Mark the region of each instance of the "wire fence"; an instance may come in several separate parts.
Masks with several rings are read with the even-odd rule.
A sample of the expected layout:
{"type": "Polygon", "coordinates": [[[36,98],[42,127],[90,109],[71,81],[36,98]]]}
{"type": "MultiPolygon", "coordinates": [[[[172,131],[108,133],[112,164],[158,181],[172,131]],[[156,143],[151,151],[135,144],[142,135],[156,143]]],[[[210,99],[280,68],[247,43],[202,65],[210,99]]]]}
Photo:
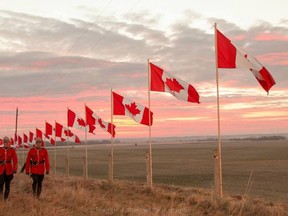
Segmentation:
{"type": "MultiPolygon", "coordinates": [[[[287,141],[283,140],[278,141],[226,141],[222,143],[223,192],[227,195],[238,196],[249,196],[263,198],[270,200],[278,201],[288,200],[288,190],[287,186],[288,172],[288,148],[287,141]]],[[[214,175],[213,152],[217,147],[217,142],[193,142],[189,143],[159,144],[152,144],[153,176],[153,184],[168,184],[189,187],[209,189],[214,190],[214,175]]],[[[132,144],[118,144],[114,146],[114,179],[146,182],[146,163],[145,158],[149,148],[148,144],[142,144],[138,145],[132,144]]],[[[56,175],[67,176],[67,162],[69,154],[69,176],[81,176],[85,177],[85,146],[78,146],[76,145],[69,148],[62,148],[56,149],[56,175]]],[[[111,150],[110,144],[100,144],[98,145],[88,145],[88,177],[98,179],[109,179],[109,157],[111,150]]],[[[48,148],[49,152],[51,167],[51,174],[53,175],[55,168],[54,161],[55,151],[53,147],[48,148]]]]}

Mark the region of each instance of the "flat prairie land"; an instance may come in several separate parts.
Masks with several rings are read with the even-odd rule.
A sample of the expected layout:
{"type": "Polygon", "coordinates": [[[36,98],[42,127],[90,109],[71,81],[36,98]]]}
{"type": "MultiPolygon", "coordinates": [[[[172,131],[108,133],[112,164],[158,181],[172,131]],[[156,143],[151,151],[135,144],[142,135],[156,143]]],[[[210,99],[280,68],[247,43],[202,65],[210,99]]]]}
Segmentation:
{"type": "MultiPolygon", "coordinates": [[[[262,198],[273,201],[288,201],[288,189],[287,185],[288,175],[288,140],[264,141],[256,141],[238,140],[236,141],[222,141],[222,159],[223,193],[232,196],[248,196],[256,198],[262,198]]],[[[218,147],[217,141],[195,141],[191,142],[170,142],[169,144],[161,143],[163,144],[152,143],[153,177],[153,183],[158,184],[166,184],[178,186],[183,186],[187,188],[200,188],[213,190],[214,186],[214,162],[213,153],[218,147]]],[[[141,182],[146,183],[146,155],[149,150],[149,144],[145,143],[139,144],[130,144],[113,144],[114,160],[114,179],[141,182]]],[[[54,160],[56,156],[56,176],[67,175],[67,159],[69,154],[69,176],[83,176],[84,160],[86,152],[85,146],[79,146],[75,145],[68,149],[62,148],[56,150],[49,148],[51,168],[51,175],[55,171],[54,160]]],[[[103,180],[108,179],[108,167],[109,155],[111,152],[111,144],[101,144],[97,145],[89,145],[87,149],[88,155],[88,178],[103,180]]]]}

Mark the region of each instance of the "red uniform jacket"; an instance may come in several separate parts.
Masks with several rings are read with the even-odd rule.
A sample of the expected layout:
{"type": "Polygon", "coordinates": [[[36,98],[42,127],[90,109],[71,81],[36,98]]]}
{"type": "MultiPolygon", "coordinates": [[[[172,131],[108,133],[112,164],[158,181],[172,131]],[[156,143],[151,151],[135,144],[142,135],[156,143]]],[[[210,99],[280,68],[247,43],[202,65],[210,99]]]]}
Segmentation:
{"type": "Polygon", "coordinates": [[[9,147],[9,148],[0,147],[0,175],[2,175],[5,169],[7,175],[10,175],[17,171],[18,160],[16,152],[13,148],[9,147]],[[13,165],[12,163],[13,160],[13,165]]]}
{"type": "Polygon", "coordinates": [[[49,174],[50,167],[49,158],[47,149],[43,148],[38,149],[35,147],[29,150],[27,158],[25,167],[26,169],[26,173],[33,174],[43,174],[45,173],[45,169],[49,174]],[[45,163],[45,167],[44,165],[45,163]]]}

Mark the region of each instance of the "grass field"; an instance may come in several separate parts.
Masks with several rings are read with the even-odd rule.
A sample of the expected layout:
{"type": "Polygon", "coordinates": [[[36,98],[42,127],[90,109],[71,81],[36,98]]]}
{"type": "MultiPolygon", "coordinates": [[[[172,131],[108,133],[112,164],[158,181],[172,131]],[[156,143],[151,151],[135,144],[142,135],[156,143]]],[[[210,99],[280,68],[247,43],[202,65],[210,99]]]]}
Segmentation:
{"type": "MultiPolygon", "coordinates": [[[[288,177],[288,145],[287,140],[267,141],[243,141],[223,141],[222,146],[223,190],[224,194],[234,196],[242,196],[247,194],[251,197],[257,197],[277,201],[288,201],[288,194],[287,181],[288,177]],[[250,176],[251,174],[251,186],[247,187],[250,176]]],[[[159,144],[152,144],[153,168],[153,182],[197,188],[212,189],[214,184],[213,157],[213,152],[217,147],[217,142],[195,142],[191,143],[159,144]]],[[[146,166],[145,157],[148,150],[148,144],[133,145],[135,144],[123,145],[114,145],[114,179],[125,180],[130,180],[144,182],[146,181],[146,166]]],[[[110,144],[103,144],[88,148],[88,178],[104,179],[108,179],[108,156],[111,149],[110,144]]],[[[75,146],[69,150],[69,155],[70,167],[69,171],[71,176],[79,176],[83,175],[83,158],[85,155],[85,148],[75,146]]],[[[65,175],[65,171],[68,149],[57,149],[56,158],[57,158],[56,175],[65,175]]],[[[54,169],[53,164],[54,154],[54,150],[50,148],[51,175],[54,169]]]]}

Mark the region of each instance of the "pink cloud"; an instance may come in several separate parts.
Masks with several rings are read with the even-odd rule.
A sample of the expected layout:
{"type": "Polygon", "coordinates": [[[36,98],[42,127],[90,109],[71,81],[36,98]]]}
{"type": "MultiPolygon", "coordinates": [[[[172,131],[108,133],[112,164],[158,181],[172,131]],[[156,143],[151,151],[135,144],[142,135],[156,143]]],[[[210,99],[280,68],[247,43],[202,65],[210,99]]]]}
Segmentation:
{"type": "MultiPolygon", "coordinates": [[[[84,118],[84,102],[96,113],[106,121],[111,122],[111,104],[110,91],[98,89],[95,86],[88,89],[73,96],[64,95],[56,97],[50,97],[44,96],[38,97],[16,98],[1,98],[1,112],[2,110],[0,125],[1,131],[1,136],[7,135],[13,136],[15,125],[15,115],[16,107],[19,107],[18,132],[20,134],[35,130],[35,127],[44,130],[46,121],[52,124],[56,121],[64,125],[66,124],[66,112],[68,107],[80,116],[84,118]]],[[[257,89],[257,83],[255,83],[255,96],[249,87],[234,88],[232,80],[226,85],[226,88],[220,98],[221,134],[228,134],[261,133],[281,132],[285,133],[288,123],[287,107],[284,100],[276,99],[283,94],[280,89],[271,96],[267,96],[258,92],[262,89],[257,89]],[[249,92],[248,97],[245,96],[245,91],[249,92]],[[225,91],[229,92],[226,98],[225,91]],[[238,91],[242,93],[235,96],[238,91]]],[[[169,94],[151,92],[151,109],[154,114],[154,123],[152,127],[152,137],[165,136],[184,136],[217,135],[217,110],[215,93],[212,88],[201,95],[201,104],[187,103],[179,100],[169,94]]],[[[149,135],[147,126],[137,124],[128,117],[114,116],[113,121],[116,126],[116,138],[148,137],[149,135]]],[[[123,89],[116,89],[122,94],[148,107],[147,89],[132,90],[128,87],[123,89]]],[[[89,134],[88,139],[110,139],[109,134],[99,129],[96,136],[89,134]]],[[[73,131],[80,136],[80,139],[84,140],[84,134],[74,128],[73,131]]]]}
{"type": "Polygon", "coordinates": [[[46,61],[34,61],[36,62],[32,62],[31,66],[32,64],[32,67],[43,68],[47,66],[51,65],[52,62],[46,61]]]}
{"type": "Polygon", "coordinates": [[[240,34],[240,35],[235,36],[232,38],[230,39],[233,41],[242,41],[246,39],[246,36],[244,34],[240,34]]]}
{"type": "Polygon", "coordinates": [[[265,62],[270,65],[288,65],[288,52],[284,52],[280,53],[270,53],[258,56],[259,60],[265,62]]]}
{"type": "Polygon", "coordinates": [[[268,33],[261,33],[255,36],[255,40],[262,41],[288,41],[288,36],[280,33],[274,32],[270,32],[268,33]]]}

